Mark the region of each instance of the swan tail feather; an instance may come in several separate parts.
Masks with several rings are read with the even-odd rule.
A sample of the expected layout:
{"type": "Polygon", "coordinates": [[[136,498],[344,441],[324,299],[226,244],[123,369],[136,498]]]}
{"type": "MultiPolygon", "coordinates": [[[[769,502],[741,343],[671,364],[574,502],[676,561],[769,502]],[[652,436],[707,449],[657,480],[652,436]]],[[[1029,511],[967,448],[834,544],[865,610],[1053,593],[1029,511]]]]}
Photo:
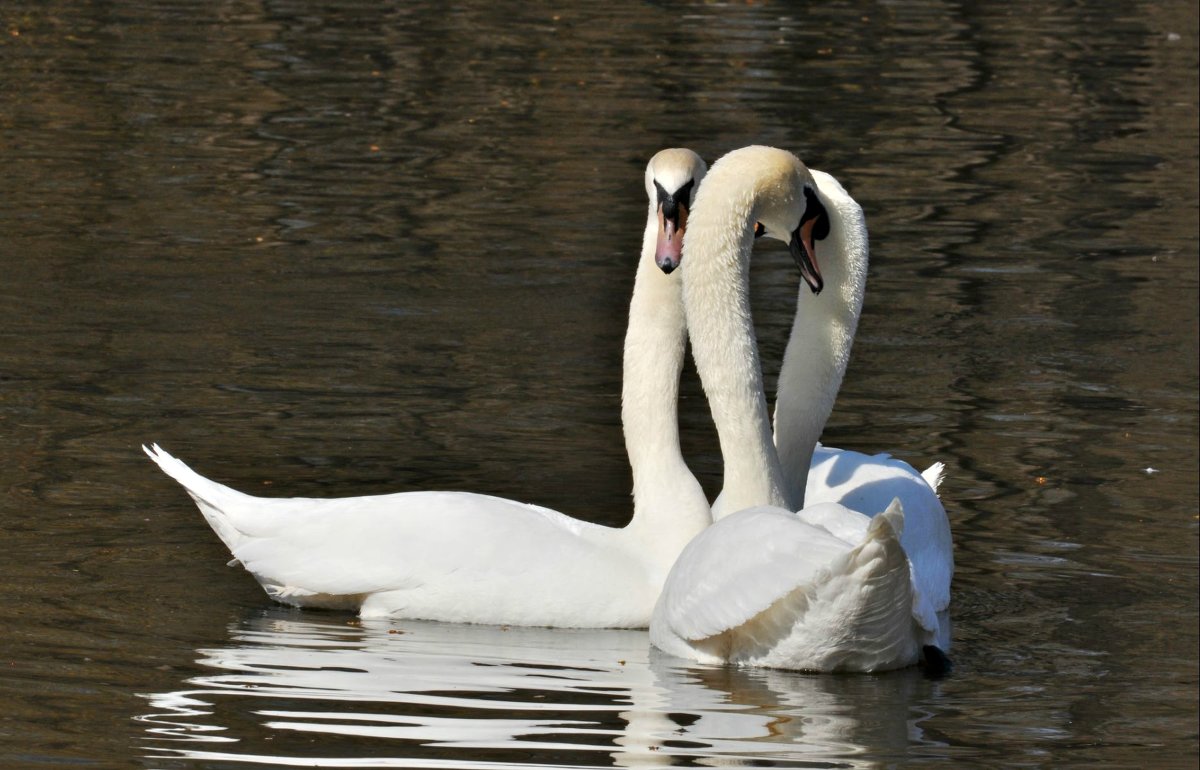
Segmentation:
{"type": "Polygon", "coordinates": [[[867,540],[878,539],[891,536],[898,540],[903,536],[905,516],[900,499],[896,496],[883,512],[872,518],[868,526],[867,535],[867,540]],[[885,523],[890,532],[883,529],[885,523]]]}
{"type": "MultiPolygon", "coordinates": [[[[201,476],[180,460],[171,455],[156,444],[141,447],[149,458],[155,462],[161,470],[181,485],[192,498],[210,526],[222,541],[236,557],[238,545],[245,539],[245,534],[236,527],[229,512],[231,507],[249,496],[201,476]]],[[[238,563],[239,559],[235,558],[230,564],[238,563]]]]}
{"type": "Polygon", "coordinates": [[[931,489],[936,493],[945,478],[945,467],[944,463],[939,461],[934,463],[921,473],[922,478],[928,483],[931,489]]]}
{"type": "Polygon", "coordinates": [[[833,670],[878,671],[902,667],[916,662],[918,639],[912,613],[914,598],[910,564],[901,542],[905,526],[905,514],[899,499],[894,499],[885,511],[872,518],[863,542],[851,551],[844,570],[844,580],[855,589],[845,593],[849,600],[841,606],[846,638],[837,657],[826,662],[824,667],[833,670]]]}

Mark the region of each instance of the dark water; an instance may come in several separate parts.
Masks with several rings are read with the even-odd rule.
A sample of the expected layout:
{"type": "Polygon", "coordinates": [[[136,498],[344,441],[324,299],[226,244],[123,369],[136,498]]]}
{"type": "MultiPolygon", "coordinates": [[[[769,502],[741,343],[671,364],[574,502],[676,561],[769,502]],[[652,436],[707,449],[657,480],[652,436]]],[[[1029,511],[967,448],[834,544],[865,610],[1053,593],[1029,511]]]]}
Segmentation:
{"type": "MultiPolygon", "coordinates": [[[[4,529],[0,574],[0,765],[7,767],[492,767],[704,764],[816,767],[1196,767],[1198,758],[1198,308],[1197,11],[1193,3],[642,4],[306,2],[62,2],[0,8],[0,525],[4,529]],[[641,169],[659,147],[687,144],[710,159],[748,142],[781,145],[838,177],[867,210],[873,246],[868,298],[852,363],[826,438],[834,446],[893,451],[919,466],[943,459],[958,567],[954,589],[955,675],[935,682],[912,672],[842,678],[688,666],[648,652],[645,634],[358,623],[350,616],[277,610],[229,558],[185,496],[140,454],[139,443],[156,440],[214,478],[260,494],[351,495],[424,488],[464,489],[526,499],[611,525],[627,518],[629,482],[619,430],[620,343],[644,211],[641,169]]],[[[786,255],[763,246],[754,265],[756,307],[768,368],[778,365],[797,281],[786,255]]],[[[689,371],[682,408],[689,459],[712,490],[721,464],[699,388],[689,371]]]]}

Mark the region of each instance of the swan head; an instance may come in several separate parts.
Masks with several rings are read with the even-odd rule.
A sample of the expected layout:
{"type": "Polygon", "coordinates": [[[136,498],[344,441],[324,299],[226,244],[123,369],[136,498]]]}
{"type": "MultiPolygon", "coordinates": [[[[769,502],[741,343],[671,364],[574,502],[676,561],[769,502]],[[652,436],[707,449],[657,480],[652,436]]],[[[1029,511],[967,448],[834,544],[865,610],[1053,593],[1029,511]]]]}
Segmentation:
{"type": "Polygon", "coordinates": [[[669,148],[661,151],[652,157],[647,166],[645,176],[646,193],[657,212],[657,239],[655,253],[655,263],[667,275],[680,266],[683,238],[694,197],[707,170],[705,162],[693,151],[683,148],[669,148]]]}
{"type": "Polygon", "coordinates": [[[831,230],[829,214],[818,193],[818,187],[810,170],[792,153],[772,147],[752,146],[735,150],[718,161],[736,174],[745,174],[756,181],[753,237],[771,237],[786,243],[804,279],[814,294],[820,293],[824,284],[816,254],[814,242],[826,238],[831,230]]]}

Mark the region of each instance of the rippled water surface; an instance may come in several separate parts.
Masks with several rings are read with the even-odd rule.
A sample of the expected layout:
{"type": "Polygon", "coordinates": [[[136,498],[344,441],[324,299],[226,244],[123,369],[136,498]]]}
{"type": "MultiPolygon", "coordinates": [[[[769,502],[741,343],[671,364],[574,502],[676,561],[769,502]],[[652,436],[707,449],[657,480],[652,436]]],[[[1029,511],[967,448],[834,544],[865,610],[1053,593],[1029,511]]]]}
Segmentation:
{"type": "MultiPolygon", "coordinates": [[[[809,767],[1195,767],[1198,763],[1198,306],[1197,13],[1193,2],[607,4],[63,1],[0,10],[0,524],[5,539],[0,564],[0,766],[226,768],[281,766],[463,768],[694,765],[809,767]],[[749,142],[779,145],[837,176],[867,210],[873,255],[865,313],[826,443],[948,465],[944,489],[956,543],[954,675],[817,676],[693,666],[650,652],[644,631],[581,632],[389,622],[275,608],[223,549],[184,494],[140,455],[139,443],[156,440],[212,477],[257,494],[333,496],[434,488],[470,490],[529,500],[609,525],[628,519],[630,486],[619,426],[620,346],[645,207],[641,169],[659,147],[687,144],[710,159],[749,142]]],[[[751,272],[769,386],[789,328],[797,278],[786,252],[761,245],[751,272]]],[[[686,454],[708,490],[719,487],[720,457],[699,386],[689,369],[681,407],[686,454]]]]}

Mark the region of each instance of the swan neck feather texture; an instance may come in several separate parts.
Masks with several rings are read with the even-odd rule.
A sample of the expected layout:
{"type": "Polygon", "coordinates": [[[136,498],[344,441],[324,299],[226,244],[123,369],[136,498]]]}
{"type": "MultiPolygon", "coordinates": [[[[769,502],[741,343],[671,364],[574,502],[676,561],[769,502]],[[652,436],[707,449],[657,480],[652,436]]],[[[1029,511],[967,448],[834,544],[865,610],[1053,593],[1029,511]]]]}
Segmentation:
{"type": "Polygon", "coordinates": [[[714,507],[713,518],[757,505],[786,506],[785,482],[774,444],[763,388],[761,367],[749,303],[748,274],[756,221],[765,216],[778,216],[782,208],[794,212],[797,223],[804,204],[800,187],[808,172],[791,153],[766,147],[746,147],[727,154],[711,168],[696,197],[684,239],[683,286],[686,320],[694,357],[718,433],[724,464],[724,483],[719,506],[714,507]]]}
{"type": "Polygon", "coordinates": [[[786,484],[789,507],[797,511],[805,505],[805,490],[814,450],[832,410],[847,367],[862,307],[868,269],[869,252],[866,222],[861,207],[830,174],[810,169],[819,197],[830,219],[828,236],[814,245],[826,289],[814,296],[801,281],[794,320],[781,367],[776,398],[775,441],[786,484]]]}
{"type": "Polygon", "coordinates": [[[681,297],[682,287],[679,272],[667,276],[654,262],[658,226],[656,202],[652,199],[631,301],[623,357],[622,423],[633,480],[634,515],[628,529],[634,535],[653,544],[652,552],[662,557],[663,578],[685,544],[712,521],[704,491],[683,458],[679,437],[677,403],[686,344],[686,328],[681,297]]]}

